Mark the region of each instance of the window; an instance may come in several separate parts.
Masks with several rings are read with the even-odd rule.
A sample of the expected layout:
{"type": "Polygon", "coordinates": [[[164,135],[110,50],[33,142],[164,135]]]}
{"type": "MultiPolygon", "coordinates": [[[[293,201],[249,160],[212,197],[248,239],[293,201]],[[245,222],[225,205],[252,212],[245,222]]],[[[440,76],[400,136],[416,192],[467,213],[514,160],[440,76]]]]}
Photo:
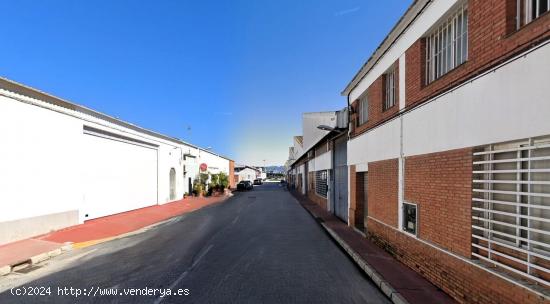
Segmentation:
{"type": "Polygon", "coordinates": [[[361,125],[367,122],[368,120],[368,105],[369,107],[367,96],[367,92],[365,92],[363,96],[359,99],[359,125],[361,125]]]}
{"type": "Polygon", "coordinates": [[[439,78],[466,61],[468,57],[468,14],[466,6],[461,6],[457,11],[446,20],[426,38],[426,61],[425,67],[426,85],[439,78]]]}
{"type": "Polygon", "coordinates": [[[416,235],[417,231],[417,205],[415,204],[404,202],[402,206],[403,210],[403,217],[402,229],[407,232],[416,235]]]}
{"type": "Polygon", "coordinates": [[[474,153],[472,212],[472,255],[479,259],[529,278],[550,287],[550,156],[550,138],[541,138],[484,147],[474,153]]]}
{"type": "Polygon", "coordinates": [[[529,23],[550,10],[550,0],[517,0],[517,28],[519,29],[521,26],[529,23]]]}
{"type": "Polygon", "coordinates": [[[396,84],[395,78],[396,74],[395,72],[395,68],[392,67],[390,72],[386,73],[384,77],[385,85],[383,111],[387,110],[395,105],[396,101],[396,87],[395,82],[396,84]]]}
{"type": "Polygon", "coordinates": [[[326,198],[327,196],[328,186],[327,182],[328,178],[328,174],[326,169],[321,171],[316,171],[316,184],[315,189],[317,194],[321,196],[326,198]]]}

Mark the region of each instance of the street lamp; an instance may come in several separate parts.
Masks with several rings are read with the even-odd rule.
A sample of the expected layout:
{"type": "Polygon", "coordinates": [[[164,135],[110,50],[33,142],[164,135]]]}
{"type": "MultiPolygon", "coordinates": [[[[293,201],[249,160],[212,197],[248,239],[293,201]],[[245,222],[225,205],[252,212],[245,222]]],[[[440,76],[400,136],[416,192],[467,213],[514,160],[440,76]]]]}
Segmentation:
{"type": "Polygon", "coordinates": [[[339,128],[335,127],[331,127],[326,125],[318,125],[317,128],[324,131],[328,131],[329,132],[334,131],[338,133],[343,133],[344,131],[344,129],[339,128]]]}

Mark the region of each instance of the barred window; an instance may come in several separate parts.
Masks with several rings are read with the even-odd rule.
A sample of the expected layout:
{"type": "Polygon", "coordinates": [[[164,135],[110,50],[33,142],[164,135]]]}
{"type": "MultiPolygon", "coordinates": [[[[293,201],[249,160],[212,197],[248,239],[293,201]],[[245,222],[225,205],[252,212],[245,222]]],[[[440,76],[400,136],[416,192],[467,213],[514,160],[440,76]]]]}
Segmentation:
{"type": "Polygon", "coordinates": [[[316,184],[315,189],[317,194],[321,196],[326,198],[327,196],[328,186],[327,182],[328,178],[328,174],[327,170],[323,170],[321,171],[316,171],[316,184]]]}
{"type": "Polygon", "coordinates": [[[527,24],[538,18],[550,10],[550,0],[517,0],[517,14],[516,18],[517,22],[517,27],[518,29],[523,25],[527,24]]]}
{"type": "Polygon", "coordinates": [[[456,12],[447,19],[426,38],[426,62],[425,66],[426,84],[430,83],[444,75],[466,61],[468,57],[468,13],[466,5],[459,8],[456,12]]]}
{"type": "Polygon", "coordinates": [[[359,100],[359,125],[366,123],[368,120],[368,114],[369,116],[368,109],[369,105],[367,97],[367,92],[365,92],[361,98],[359,100]]]}
{"type": "Polygon", "coordinates": [[[541,283],[550,287],[550,138],[532,139],[514,143],[487,146],[474,153],[472,220],[472,255],[481,260],[541,283]]]}
{"type": "Polygon", "coordinates": [[[396,77],[395,69],[393,66],[390,71],[384,75],[385,85],[385,89],[383,109],[384,111],[394,106],[396,102],[396,87],[395,82],[396,84],[395,75],[396,77]]]}

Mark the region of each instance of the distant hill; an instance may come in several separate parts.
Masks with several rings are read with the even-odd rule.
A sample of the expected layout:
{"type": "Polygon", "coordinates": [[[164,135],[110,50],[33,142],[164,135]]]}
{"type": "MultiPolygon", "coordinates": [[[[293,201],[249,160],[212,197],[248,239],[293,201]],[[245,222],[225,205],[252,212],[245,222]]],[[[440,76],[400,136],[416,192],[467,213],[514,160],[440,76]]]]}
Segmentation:
{"type": "Polygon", "coordinates": [[[278,173],[284,173],[285,171],[284,166],[267,166],[266,169],[267,172],[278,173]]]}

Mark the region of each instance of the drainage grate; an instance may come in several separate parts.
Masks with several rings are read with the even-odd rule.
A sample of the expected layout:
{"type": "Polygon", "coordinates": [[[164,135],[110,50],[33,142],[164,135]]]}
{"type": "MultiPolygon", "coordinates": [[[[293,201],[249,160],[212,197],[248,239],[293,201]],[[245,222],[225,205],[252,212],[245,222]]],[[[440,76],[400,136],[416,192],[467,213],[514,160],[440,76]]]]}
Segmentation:
{"type": "Polygon", "coordinates": [[[15,270],[14,272],[22,274],[26,274],[35,270],[42,268],[42,266],[31,266],[28,264],[26,264],[30,266],[28,266],[21,269],[15,270]]]}

